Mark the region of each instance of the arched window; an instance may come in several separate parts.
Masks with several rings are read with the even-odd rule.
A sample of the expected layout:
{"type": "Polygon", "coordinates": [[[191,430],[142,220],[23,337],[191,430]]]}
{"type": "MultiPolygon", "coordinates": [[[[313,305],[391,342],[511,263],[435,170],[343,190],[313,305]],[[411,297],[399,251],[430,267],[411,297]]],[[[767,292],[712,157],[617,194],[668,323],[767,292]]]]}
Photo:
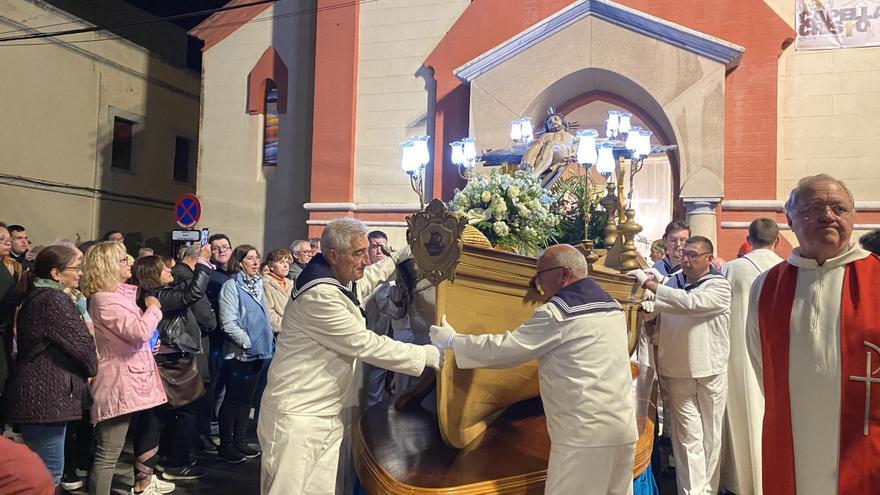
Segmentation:
{"type": "Polygon", "coordinates": [[[263,136],[263,166],[277,166],[278,162],[278,147],[279,125],[278,98],[278,92],[274,83],[270,80],[266,80],[266,87],[264,99],[264,105],[265,111],[264,115],[263,136]]]}
{"type": "Polygon", "coordinates": [[[279,115],[286,113],[288,78],[287,67],[273,48],[268,47],[248,75],[247,112],[251,115],[263,114],[262,141],[262,166],[278,166],[279,130],[279,115]]]}

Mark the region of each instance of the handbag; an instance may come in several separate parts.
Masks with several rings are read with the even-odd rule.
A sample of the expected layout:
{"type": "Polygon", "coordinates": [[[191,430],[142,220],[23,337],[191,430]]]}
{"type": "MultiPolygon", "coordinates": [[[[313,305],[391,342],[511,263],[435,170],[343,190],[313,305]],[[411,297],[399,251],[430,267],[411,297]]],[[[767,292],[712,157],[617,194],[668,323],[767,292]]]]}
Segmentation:
{"type": "Polygon", "coordinates": [[[196,366],[194,356],[190,353],[174,353],[175,356],[164,356],[160,354],[156,355],[156,359],[160,376],[167,396],[168,404],[171,408],[178,408],[190,404],[205,395],[204,384],[196,366]]]}

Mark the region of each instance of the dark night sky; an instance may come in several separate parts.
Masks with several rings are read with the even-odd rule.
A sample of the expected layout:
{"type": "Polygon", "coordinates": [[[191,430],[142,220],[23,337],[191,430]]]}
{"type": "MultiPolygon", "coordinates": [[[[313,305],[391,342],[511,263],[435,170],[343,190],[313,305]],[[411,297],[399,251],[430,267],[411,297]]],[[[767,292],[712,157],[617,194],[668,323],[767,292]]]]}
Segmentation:
{"type": "MultiPolygon", "coordinates": [[[[229,0],[123,0],[126,2],[159,17],[174,15],[220,7],[229,2],[229,0]]],[[[188,31],[209,16],[207,15],[184,19],[173,22],[188,31]]]]}

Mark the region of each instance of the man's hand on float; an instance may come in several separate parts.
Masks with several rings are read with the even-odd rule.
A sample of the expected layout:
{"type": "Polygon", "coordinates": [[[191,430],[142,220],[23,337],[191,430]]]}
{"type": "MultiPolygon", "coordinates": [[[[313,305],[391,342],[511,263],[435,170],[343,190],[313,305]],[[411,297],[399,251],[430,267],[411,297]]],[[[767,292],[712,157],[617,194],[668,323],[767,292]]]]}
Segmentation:
{"type": "Polygon", "coordinates": [[[441,349],[451,348],[453,340],[456,334],[455,329],[447,322],[445,314],[441,319],[441,326],[433,325],[431,326],[429,332],[431,343],[441,349]]]}
{"type": "Polygon", "coordinates": [[[426,345],[425,347],[427,352],[426,367],[429,367],[437,371],[441,371],[444,365],[445,359],[445,351],[436,346],[432,345],[426,345]]]}
{"type": "Polygon", "coordinates": [[[625,274],[626,276],[635,280],[635,287],[640,288],[644,286],[647,281],[653,280],[654,276],[653,272],[648,271],[640,269],[636,269],[625,274]]]}
{"type": "Polygon", "coordinates": [[[394,261],[398,265],[412,258],[411,246],[407,245],[402,248],[396,251],[385,254],[391,257],[394,261]]]}

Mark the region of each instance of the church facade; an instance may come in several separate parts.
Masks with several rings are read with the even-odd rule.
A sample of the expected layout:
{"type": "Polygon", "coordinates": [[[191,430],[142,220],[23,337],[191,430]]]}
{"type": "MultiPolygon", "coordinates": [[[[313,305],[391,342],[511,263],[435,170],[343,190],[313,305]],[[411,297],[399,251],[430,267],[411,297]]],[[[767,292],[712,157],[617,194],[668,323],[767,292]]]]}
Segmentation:
{"type": "MultiPolygon", "coordinates": [[[[219,13],[192,31],[205,41],[198,188],[204,207],[203,224],[232,235],[234,242],[259,242],[267,249],[285,245],[294,238],[317,234],[329,219],[350,215],[390,234],[393,244],[402,244],[406,216],[419,208],[418,199],[400,165],[400,143],[413,135],[430,135],[431,159],[426,169],[425,196],[447,200],[464,183],[451,161],[449,144],[468,136],[476,137],[478,150],[508,148],[510,121],[528,116],[537,127],[551,107],[588,127],[599,127],[608,108],[629,112],[654,134],[655,144],[676,145],[676,150],[649,162],[635,183],[637,219],[651,241],[671,218],[687,220],[694,232],[716,240],[721,257],[733,258],[753,218],[766,215],[785,225],[782,203],[799,177],[824,172],[847,181],[857,200],[856,230],[865,231],[880,225],[880,167],[874,167],[872,152],[880,142],[880,48],[795,51],[794,0],[624,0],[383,0],[376,2],[284,1],[219,13]]],[[[796,241],[786,229],[784,251],[796,241]]]]}

